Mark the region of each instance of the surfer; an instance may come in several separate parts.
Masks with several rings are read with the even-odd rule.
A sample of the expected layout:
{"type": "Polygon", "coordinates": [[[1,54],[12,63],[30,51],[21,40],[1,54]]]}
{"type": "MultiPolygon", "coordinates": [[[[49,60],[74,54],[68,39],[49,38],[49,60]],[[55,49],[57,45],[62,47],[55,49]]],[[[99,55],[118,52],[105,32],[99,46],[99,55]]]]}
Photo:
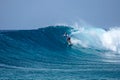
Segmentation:
{"type": "Polygon", "coordinates": [[[72,43],[71,42],[71,38],[65,31],[64,35],[66,38],[68,44],[71,45],[72,43]]]}

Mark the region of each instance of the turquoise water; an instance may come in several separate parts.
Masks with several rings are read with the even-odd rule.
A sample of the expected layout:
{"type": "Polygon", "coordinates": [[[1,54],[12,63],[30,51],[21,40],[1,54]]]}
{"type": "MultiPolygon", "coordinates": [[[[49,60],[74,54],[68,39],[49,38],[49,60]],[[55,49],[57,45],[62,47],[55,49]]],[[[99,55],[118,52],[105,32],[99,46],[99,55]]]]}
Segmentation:
{"type": "Polygon", "coordinates": [[[5,31],[1,31],[0,34],[0,79],[4,79],[17,80],[21,79],[24,80],[96,80],[100,79],[107,80],[120,80],[120,56],[119,52],[120,44],[119,40],[120,36],[118,35],[119,31],[119,29],[106,30],[98,28],[76,28],[72,27],[72,28],[65,26],[49,26],[49,27],[37,29],[35,30],[23,30],[5,31]],[[66,43],[66,39],[63,35],[66,31],[71,37],[72,46],[68,46],[66,43]]]}

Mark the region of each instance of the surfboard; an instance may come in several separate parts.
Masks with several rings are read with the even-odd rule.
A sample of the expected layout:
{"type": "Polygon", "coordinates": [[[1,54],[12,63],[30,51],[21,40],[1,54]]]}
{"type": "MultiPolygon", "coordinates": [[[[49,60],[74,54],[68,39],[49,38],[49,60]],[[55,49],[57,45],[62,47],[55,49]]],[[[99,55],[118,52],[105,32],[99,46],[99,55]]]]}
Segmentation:
{"type": "Polygon", "coordinates": [[[72,46],[72,43],[68,42],[68,46],[72,46]]]}

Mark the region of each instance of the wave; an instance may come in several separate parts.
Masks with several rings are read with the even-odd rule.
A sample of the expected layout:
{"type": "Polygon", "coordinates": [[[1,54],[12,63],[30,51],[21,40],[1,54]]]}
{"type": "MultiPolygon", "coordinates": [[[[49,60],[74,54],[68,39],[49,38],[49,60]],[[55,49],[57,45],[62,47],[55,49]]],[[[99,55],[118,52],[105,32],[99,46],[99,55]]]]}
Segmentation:
{"type": "Polygon", "coordinates": [[[41,80],[39,79],[46,80],[50,79],[53,80],[57,80],[70,79],[68,78],[75,79],[105,79],[118,80],[120,77],[119,78],[120,70],[120,38],[119,34],[120,32],[120,28],[114,28],[106,30],[101,28],[91,27],[82,27],[68,26],[64,26],[58,25],[60,26],[48,26],[48,27],[31,30],[20,30],[0,31],[0,79],[36,79],[41,80]],[[68,33],[71,38],[72,46],[68,46],[66,39],[63,35],[65,32],[68,33]]]}
{"type": "Polygon", "coordinates": [[[107,30],[101,28],[89,27],[80,27],[62,26],[58,25],[60,26],[50,26],[33,30],[23,30],[5,31],[1,31],[0,34],[0,63],[5,65],[9,65],[21,67],[31,67],[35,68],[39,67],[43,68],[54,67],[54,68],[59,66],[60,65],[65,66],[72,65],[79,65],[83,64],[87,61],[88,61],[87,64],[94,64],[94,63],[98,64],[98,62],[120,62],[120,54],[119,56],[120,50],[120,37],[119,32],[120,34],[120,28],[114,28],[107,30]],[[71,41],[73,45],[71,47],[66,44],[66,39],[63,35],[66,31],[71,37],[71,41]],[[81,63],[78,62],[81,61],[81,63]]]}

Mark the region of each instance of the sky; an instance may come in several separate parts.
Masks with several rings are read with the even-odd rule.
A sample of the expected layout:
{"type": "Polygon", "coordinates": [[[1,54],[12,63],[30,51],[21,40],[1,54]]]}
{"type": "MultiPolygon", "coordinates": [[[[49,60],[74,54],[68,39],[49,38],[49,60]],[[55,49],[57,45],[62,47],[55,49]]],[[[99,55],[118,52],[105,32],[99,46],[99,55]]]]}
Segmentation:
{"type": "Polygon", "coordinates": [[[80,24],[80,22],[81,20],[89,24],[93,25],[97,27],[111,27],[118,26],[119,28],[120,22],[120,0],[0,0],[0,30],[7,29],[34,29],[42,27],[45,27],[49,25],[64,24],[70,25],[76,23],[76,22],[80,24]]]}

